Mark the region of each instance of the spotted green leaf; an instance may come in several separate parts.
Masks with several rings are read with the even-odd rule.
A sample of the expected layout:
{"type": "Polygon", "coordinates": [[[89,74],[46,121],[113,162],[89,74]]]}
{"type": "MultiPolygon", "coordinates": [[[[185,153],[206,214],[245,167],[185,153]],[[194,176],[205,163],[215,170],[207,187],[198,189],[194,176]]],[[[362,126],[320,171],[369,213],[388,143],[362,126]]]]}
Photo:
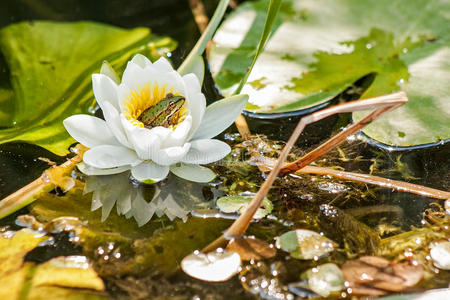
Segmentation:
{"type": "MultiPolygon", "coordinates": [[[[326,102],[366,75],[372,74],[375,78],[363,92],[362,99],[402,90],[407,93],[410,101],[402,107],[386,115],[363,130],[369,136],[385,144],[407,146],[433,143],[450,138],[450,108],[448,79],[450,75],[450,22],[448,14],[450,3],[444,0],[399,0],[395,1],[383,0],[285,0],[282,5],[278,16],[274,23],[271,36],[242,91],[250,96],[247,110],[259,113],[276,113],[300,110],[326,102]]],[[[261,0],[254,2],[246,2],[227,18],[216,34],[210,54],[211,69],[218,85],[226,95],[232,92],[245,72],[255,50],[267,8],[267,1],[261,0]]],[[[359,120],[365,112],[354,113],[354,119],[359,120]]]]}

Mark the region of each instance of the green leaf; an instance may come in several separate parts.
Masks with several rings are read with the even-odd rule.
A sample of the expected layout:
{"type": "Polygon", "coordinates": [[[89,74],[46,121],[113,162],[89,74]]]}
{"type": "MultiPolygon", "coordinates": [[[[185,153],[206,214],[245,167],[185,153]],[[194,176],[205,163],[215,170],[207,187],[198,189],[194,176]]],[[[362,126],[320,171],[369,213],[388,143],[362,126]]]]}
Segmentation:
{"type": "Polygon", "coordinates": [[[245,76],[241,80],[239,85],[234,93],[236,95],[241,92],[243,87],[246,83],[255,64],[259,56],[263,50],[265,46],[270,33],[272,29],[277,15],[281,5],[281,0],[271,0],[268,6],[266,19],[264,25],[263,31],[254,56],[251,64],[246,71],[245,76]]]}
{"type": "MultiPolygon", "coordinates": [[[[242,213],[246,210],[253,197],[252,196],[235,195],[231,196],[225,196],[217,199],[216,204],[222,212],[227,213],[233,213],[237,212],[242,213]]],[[[258,209],[254,216],[255,219],[259,219],[264,217],[270,213],[273,209],[273,204],[268,198],[264,198],[261,205],[261,208],[258,209]]]]}
{"type": "MultiPolygon", "coordinates": [[[[269,40],[242,92],[249,94],[250,98],[247,109],[259,113],[275,113],[299,110],[319,104],[329,100],[366,75],[374,74],[374,80],[361,98],[373,97],[401,90],[406,92],[410,100],[407,104],[375,122],[364,130],[369,136],[386,144],[405,146],[430,143],[450,138],[448,96],[450,89],[448,82],[450,67],[450,46],[449,17],[444,13],[450,9],[450,2],[441,0],[421,1],[398,0],[394,2],[386,0],[359,1],[355,0],[289,0],[283,2],[269,40]],[[263,86],[250,84],[265,77],[263,86]]],[[[230,94],[239,83],[239,78],[243,76],[258,42],[258,33],[263,23],[267,0],[246,2],[230,15],[217,32],[210,54],[211,69],[216,80],[225,95],[230,94]]],[[[365,112],[354,113],[354,119],[359,120],[365,112]]]]}
{"type": "Polygon", "coordinates": [[[127,30],[111,26],[88,22],[64,23],[37,21],[32,23],[20,23],[11,25],[0,30],[0,49],[9,68],[12,90],[3,88],[4,82],[0,86],[0,107],[7,106],[14,108],[7,113],[13,118],[9,119],[0,114],[0,125],[8,128],[0,129],[0,142],[19,141],[34,143],[60,155],[66,154],[69,145],[75,142],[65,130],[62,124],[63,119],[73,114],[88,113],[94,102],[91,85],[91,74],[99,71],[103,61],[108,60],[115,69],[122,71],[127,60],[137,53],[141,53],[155,59],[166,52],[174,49],[175,43],[168,38],[161,38],[150,34],[150,30],[146,28],[139,28],[127,30]]]}

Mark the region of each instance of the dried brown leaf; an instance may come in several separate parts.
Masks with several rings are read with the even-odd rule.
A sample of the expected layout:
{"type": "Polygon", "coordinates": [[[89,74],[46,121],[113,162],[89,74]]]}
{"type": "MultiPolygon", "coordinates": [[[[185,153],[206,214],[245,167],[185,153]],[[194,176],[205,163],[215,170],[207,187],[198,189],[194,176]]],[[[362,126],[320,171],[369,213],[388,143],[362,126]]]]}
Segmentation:
{"type": "Polygon", "coordinates": [[[411,262],[404,262],[402,263],[395,264],[392,266],[395,274],[396,275],[404,280],[404,285],[408,287],[411,287],[415,285],[423,278],[424,274],[424,269],[422,265],[417,263],[415,264],[411,262]]]}
{"type": "Polygon", "coordinates": [[[371,288],[359,285],[355,285],[357,286],[351,286],[351,294],[354,295],[374,296],[381,296],[386,294],[386,292],[385,291],[373,288],[371,288]]]}
{"type": "Polygon", "coordinates": [[[364,257],[360,257],[359,260],[371,266],[379,268],[383,268],[387,267],[390,263],[389,261],[381,257],[373,256],[362,256],[364,257]]]}
{"type": "Polygon", "coordinates": [[[372,282],[379,271],[377,268],[368,265],[358,260],[346,261],[342,267],[342,270],[345,280],[353,284],[372,282]]]}

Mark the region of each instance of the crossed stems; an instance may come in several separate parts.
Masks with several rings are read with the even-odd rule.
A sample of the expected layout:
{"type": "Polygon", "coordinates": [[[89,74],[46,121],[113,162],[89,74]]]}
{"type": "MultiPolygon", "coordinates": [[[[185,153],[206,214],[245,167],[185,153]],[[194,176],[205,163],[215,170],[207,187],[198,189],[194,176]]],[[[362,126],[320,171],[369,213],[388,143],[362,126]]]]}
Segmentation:
{"type": "MultiPolygon", "coordinates": [[[[403,92],[399,92],[388,95],[338,105],[318,111],[302,118],[297,125],[272,168],[268,176],[256,194],[253,198],[245,212],[233,223],[225,233],[202,250],[205,253],[212,251],[220,247],[224,247],[232,237],[243,235],[248,227],[253,217],[276,178],[280,175],[285,175],[297,172],[326,153],[346,140],[346,138],[354,134],[384,114],[399,107],[408,101],[407,95],[403,92]],[[346,113],[370,109],[374,110],[357,122],[351,125],[296,161],[288,164],[284,163],[290,151],[305,127],[309,124],[313,123],[335,114],[342,113],[346,113]]],[[[415,185],[403,183],[404,191],[416,190],[418,194],[426,196],[436,196],[441,199],[450,198],[450,193],[423,187],[419,188],[415,185]]],[[[343,172],[333,175],[346,179],[370,182],[374,180],[373,176],[366,178],[361,174],[343,172]]],[[[324,168],[310,167],[301,171],[319,174],[324,173],[324,168]]],[[[387,187],[391,187],[400,182],[384,179],[384,183],[387,187]]]]}

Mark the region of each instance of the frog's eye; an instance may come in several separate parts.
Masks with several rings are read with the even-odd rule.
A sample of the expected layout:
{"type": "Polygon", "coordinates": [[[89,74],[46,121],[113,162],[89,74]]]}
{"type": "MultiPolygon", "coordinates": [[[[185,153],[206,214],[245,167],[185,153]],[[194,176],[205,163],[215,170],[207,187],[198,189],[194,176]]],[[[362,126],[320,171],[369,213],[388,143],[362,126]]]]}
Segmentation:
{"type": "Polygon", "coordinates": [[[169,103],[169,107],[173,108],[174,106],[175,108],[176,103],[174,101],[170,101],[169,103]]]}

